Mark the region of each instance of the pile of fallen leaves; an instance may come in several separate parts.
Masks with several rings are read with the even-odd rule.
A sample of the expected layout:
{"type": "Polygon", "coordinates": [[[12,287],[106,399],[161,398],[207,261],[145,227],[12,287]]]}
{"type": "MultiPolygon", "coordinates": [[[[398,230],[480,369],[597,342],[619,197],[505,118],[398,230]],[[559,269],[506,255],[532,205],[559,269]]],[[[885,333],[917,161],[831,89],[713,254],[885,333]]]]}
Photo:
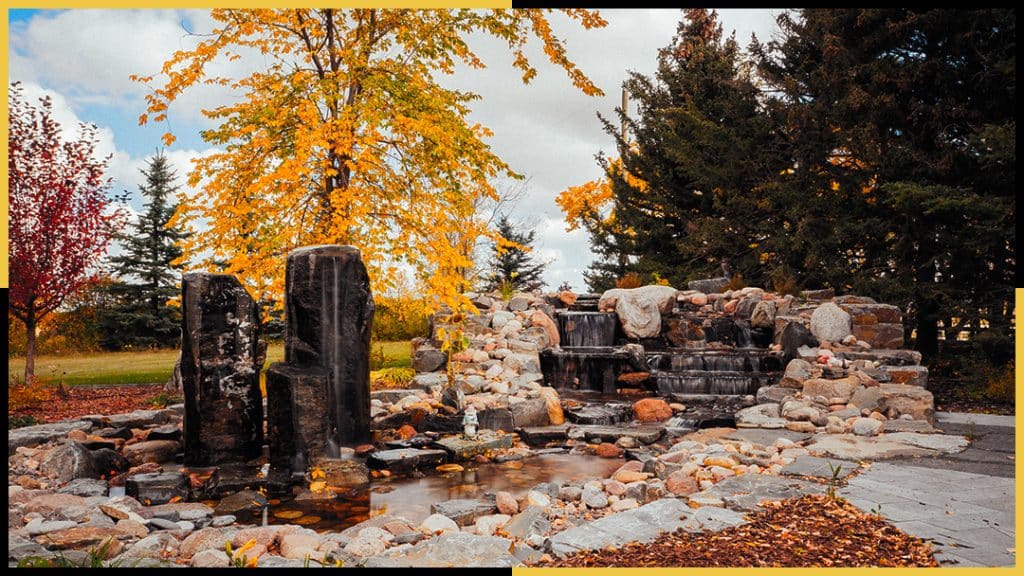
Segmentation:
{"type": "Polygon", "coordinates": [[[834,500],[822,495],[809,495],[797,499],[763,504],[764,510],[749,516],[750,523],[716,532],[692,534],[681,531],[664,535],[648,544],[632,543],[619,548],[583,552],[541,564],[545,566],[566,567],[868,567],[938,566],[929,543],[903,533],[879,516],[865,513],[843,500],[834,500]]]}
{"type": "Polygon", "coordinates": [[[9,409],[9,413],[25,416],[33,416],[43,421],[50,422],[79,417],[90,414],[117,414],[142,409],[153,409],[152,400],[163,391],[163,384],[151,385],[111,386],[78,386],[68,388],[66,397],[53,392],[49,401],[35,406],[28,406],[15,410],[9,409]]]}

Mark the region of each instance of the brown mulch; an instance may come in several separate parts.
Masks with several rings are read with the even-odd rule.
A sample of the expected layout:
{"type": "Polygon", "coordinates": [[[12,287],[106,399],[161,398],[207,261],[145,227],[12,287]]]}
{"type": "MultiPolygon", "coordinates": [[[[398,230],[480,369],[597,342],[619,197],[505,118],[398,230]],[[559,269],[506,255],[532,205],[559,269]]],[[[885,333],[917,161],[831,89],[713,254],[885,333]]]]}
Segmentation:
{"type": "Polygon", "coordinates": [[[929,543],[904,533],[878,516],[865,513],[845,501],[836,501],[822,495],[809,495],[802,498],[763,505],[766,510],[750,515],[750,523],[711,533],[691,534],[681,531],[664,535],[648,544],[632,543],[619,548],[577,553],[560,560],[551,560],[537,565],[548,567],[868,567],[938,566],[929,543]]]}
{"type": "Polygon", "coordinates": [[[90,414],[117,414],[142,409],[154,409],[150,401],[164,389],[162,383],[154,385],[108,386],[84,386],[68,388],[66,397],[62,397],[54,392],[49,400],[34,406],[21,408],[9,413],[26,416],[33,416],[43,421],[50,422],[79,417],[90,414]]]}

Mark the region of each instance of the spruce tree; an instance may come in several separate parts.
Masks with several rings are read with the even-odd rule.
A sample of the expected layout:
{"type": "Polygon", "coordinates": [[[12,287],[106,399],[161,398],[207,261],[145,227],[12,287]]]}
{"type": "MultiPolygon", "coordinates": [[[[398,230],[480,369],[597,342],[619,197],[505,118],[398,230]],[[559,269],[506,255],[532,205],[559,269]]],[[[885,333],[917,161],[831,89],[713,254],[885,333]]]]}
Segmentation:
{"type": "Polygon", "coordinates": [[[795,238],[792,267],[840,291],[855,291],[898,304],[906,311],[908,328],[916,329],[917,348],[929,356],[937,352],[939,323],[944,324],[949,338],[968,323],[975,330],[984,322],[998,331],[1008,332],[1014,308],[1015,238],[1015,11],[1011,9],[891,9],[808,10],[780,16],[781,37],[765,45],[753,45],[762,76],[778,96],[771,105],[796,168],[775,183],[776,205],[785,207],[795,238]]]}
{"type": "Polygon", "coordinates": [[[638,110],[632,119],[620,111],[620,120],[627,125],[627,139],[623,139],[620,128],[602,117],[606,131],[616,139],[619,159],[599,158],[614,195],[613,218],[588,226],[595,251],[602,256],[587,275],[593,289],[606,284],[612,270],[620,274],[632,270],[645,276],[656,274],[681,287],[687,280],[717,275],[721,261],[727,259],[749,281],[759,282],[768,275],[771,232],[776,225],[774,214],[761,201],[760,185],[785,162],[774,143],[776,138],[758,100],[758,92],[733,36],[725,37],[715,11],[687,9],[671,44],[660,51],[657,71],[653,77],[632,73],[624,86],[638,110]]]}
{"type": "MultiPolygon", "coordinates": [[[[541,277],[547,263],[536,261],[530,253],[518,247],[499,247],[496,243],[492,248],[493,259],[491,263],[491,270],[488,289],[500,289],[503,284],[509,285],[518,291],[529,291],[539,288],[545,284],[541,277]]],[[[507,215],[502,215],[497,224],[497,228],[502,237],[527,249],[532,249],[536,234],[534,230],[524,231],[520,230],[508,219],[507,215]]]]}
{"type": "Polygon", "coordinates": [[[167,302],[179,294],[179,271],[183,266],[174,262],[183,255],[178,243],[188,235],[179,228],[167,226],[177,207],[173,198],[177,189],[175,172],[165,156],[158,151],[141,171],[146,178],[139,190],[147,200],[144,211],[132,226],[130,233],[120,234],[117,238],[122,248],[121,254],[110,258],[114,272],[121,279],[110,287],[110,292],[117,303],[103,314],[103,344],[108,349],[171,347],[178,345],[180,335],[180,309],[167,302]]]}

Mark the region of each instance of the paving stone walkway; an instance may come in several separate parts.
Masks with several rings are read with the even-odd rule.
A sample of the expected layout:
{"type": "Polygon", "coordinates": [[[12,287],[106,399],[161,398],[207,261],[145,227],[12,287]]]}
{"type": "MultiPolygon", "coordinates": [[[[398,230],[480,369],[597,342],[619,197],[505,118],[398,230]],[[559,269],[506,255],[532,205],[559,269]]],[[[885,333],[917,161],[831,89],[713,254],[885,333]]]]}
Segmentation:
{"type": "Polygon", "coordinates": [[[933,540],[937,558],[944,566],[1015,566],[1015,522],[1014,478],[1010,478],[934,468],[925,468],[902,463],[874,462],[870,468],[848,481],[847,485],[838,494],[865,511],[878,511],[896,526],[911,535],[933,540]]]}

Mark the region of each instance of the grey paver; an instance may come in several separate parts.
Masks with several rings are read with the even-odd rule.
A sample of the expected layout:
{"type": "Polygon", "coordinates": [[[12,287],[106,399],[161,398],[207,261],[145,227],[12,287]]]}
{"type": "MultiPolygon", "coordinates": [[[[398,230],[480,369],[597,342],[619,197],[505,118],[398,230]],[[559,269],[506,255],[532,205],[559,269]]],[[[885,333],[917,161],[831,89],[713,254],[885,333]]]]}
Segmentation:
{"type": "Polygon", "coordinates": [[[791,464],[784,467],[781,472],[783,475],[813,477],[827,479],[831,479],[833,474],[832,469],[838,469],[838,478],[843,479],[854,473],[860,466],[855,462],[844,460],[824,458],[807,455],[797,457],[791,464]]]}
{"type": "Polygon", "coordinates": [[[964,425],[972,422],[976,425],[981,426],[1010,427],[1015,427],[1015,416],[963,413],[941,412],[935,412],[935,420],[941,424],[957,424],[964,425]]]}

